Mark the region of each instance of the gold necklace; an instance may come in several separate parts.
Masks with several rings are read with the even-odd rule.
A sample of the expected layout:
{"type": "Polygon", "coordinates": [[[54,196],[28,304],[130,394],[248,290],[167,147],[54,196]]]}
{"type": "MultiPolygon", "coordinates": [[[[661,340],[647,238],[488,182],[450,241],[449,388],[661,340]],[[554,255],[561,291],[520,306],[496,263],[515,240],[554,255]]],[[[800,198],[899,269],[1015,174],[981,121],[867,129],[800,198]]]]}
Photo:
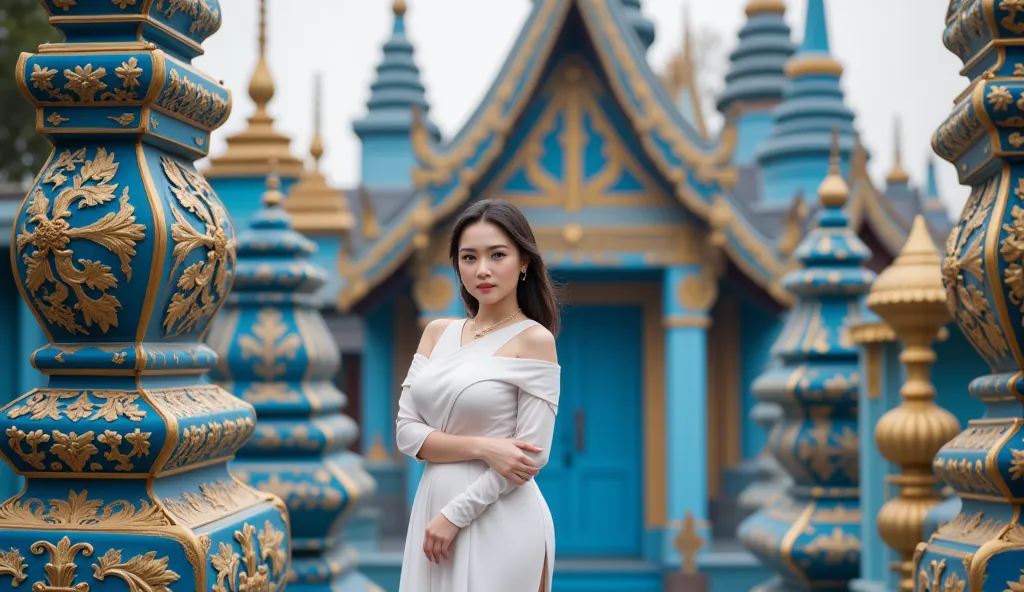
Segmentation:
{"type": "Polygon", "coordinates": [[[494,330],[498,326],[512,319],[521,312],[521,308],[508,317],[489,326],[481,331],[477,331],[475,318],[471,319],[471,330],[474,334],[474,338],[479,338],[494,330]]]}

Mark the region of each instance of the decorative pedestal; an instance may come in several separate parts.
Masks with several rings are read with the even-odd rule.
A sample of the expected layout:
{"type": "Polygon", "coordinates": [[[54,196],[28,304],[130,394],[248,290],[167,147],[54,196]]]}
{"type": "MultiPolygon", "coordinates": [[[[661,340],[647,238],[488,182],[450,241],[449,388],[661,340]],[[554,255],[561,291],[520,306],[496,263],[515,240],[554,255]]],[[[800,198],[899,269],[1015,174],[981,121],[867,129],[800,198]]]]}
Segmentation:
{"type": "Polygon", "coordinates": [[[986,404],[985,417],[970,420],[965,430],[944,445],[931,466],[936,476],[957,491],[963,503],[959,515],[937,528],[926,543],[918,544],[913,561],[916,592],[967,590],[974,592],[999,592],[1024,588],[1024,524],[1021,519],[1021,501],[1024,497],[1022,419],[1024,343],[1024,144],[1019,126],[1024,113],[1024,102],[1017,103],[1024,92],[1024,16],[1016,3],[987,0],[948,3],[943,41],[962,62],[970,84],[932,140],[935,153],[955,166],[961,184],[973,187],[958,223],[947,240],[942,272],[948,307],[961,331],[990,366],[993,373],[976,378],[969,386],[970,395],[986,404]]]}
{"type": "Polygon", "coordinates": [[[201,44],[221,26],[220,2],[131,2],[46,0],[42,3],[67,41],[21,57],[16,71],[23,94],[36,106],[38,130],[54,143],[54,150],[16,216],[12,262],[21,293],[36,315],[50,343],[33,353],[34,364],[49,381],[0,409],[0,454],[27,481],[24,492],[0,506],[0,581],[38,592],[117,590],[274,591],[284,587],[291,545],[287,512],[281,500],[240,483],[228,473],[227,463],[253,433],[256,417],[252,406],[202,378],[217,358],[200,340],[229,293],[235,264],[234,235],[228,215],[192,161],[206,156],[211,131],[222,125],[231,111],[228,91],[190,66],[201,44]]]}
{"type": "Polygon", "coordinates": [[[706,540],[699,532],[700,525],[692,512],[688,512],[683,522],[680,530],[674,541],[675,545],[681,556],[681,568],[679,572],[666,572],[663,582],[665,592],[709,592],[710,588],[709,578],[704,574],[699,573],[697,564],[698,554],[705,545],[706,540]]]}
{"type": "Polygon", "coordinates": [[[900,358],[907,370],[907,380],[900,389],[901,403],[884,414],[875,425],[875,438],[879,451],[886,459],[899,467],[901,471],[886,478],[886,485],[898,487],[897,494],[886,501],[879,511],[877,521],[879,533],[888,546],[898,553],[899,559],[892,568],[899,576],[899,591],[910,592],[914,589],[914,575],[911,560],[917,543],[922,540],[926,514],[941,502],[938,489],[939,484],[931,469],[931,461],[940,448],[960,431],[959,422],[954,416],[934,403],[935,389],[930,380],[930,371],[936,357],[930,345],[950,317],[942,284],[940,256],[929,235],[924,217],[919,215],[899,256],[875,281],[866,304],[891,326],[905,346],[900,358]]]}
{"type": "Polygon", "coordinates": [[[822,206],[814,225],[794,254],[805,266],[783,278],[784,286],[799,298],[773,348],[774,366],[756,380],[753,387],[757,399],[779,403],[785,412],[782,426],[770,437],[769,448],[794,481],[779,500],[747,519],[740,527],[739,538],[748,549],[779,574],[778,580],[761,589],[800,590],[841,589],[859,575],[860,555],[859,458],[858,449],[857,398],[859,385],[858,354],[846,321],[857,314],[858,297],[867,291],[875,275],[861,266],[871,253],[853,232],[842,209],[850,191],[839,173],[837,137],[834,142],[831,171],[818,189],[822,206]]]}
{"type": "Polygon", "coordinates": [[[221,360],[211,377],[235,390],[255,407],[260,421],[254,436],[240,452],[230,468],[237,477],[259,489],[279,495],[287,504],[292,520],[292,570],[289,574],[289,590],[375,590],[379,589],[356,570],[356,552],[343,539],[342,523],[359,499],[372,495],[376,486],[362,466],[362,458],[346,449],[358,435],[356,423],[342,412],[346,399],[333,383],[341,357],[317,306],[316,292],[326,281],[326,273],[308,261],[317,247],[292,229],[289,216],[280,205],[279,179],[272,173],[263,200],[265,206],[251,217],[250,228],[238,236],[238,265],[234,287],[225,310],[208,338],[221,360]]]}

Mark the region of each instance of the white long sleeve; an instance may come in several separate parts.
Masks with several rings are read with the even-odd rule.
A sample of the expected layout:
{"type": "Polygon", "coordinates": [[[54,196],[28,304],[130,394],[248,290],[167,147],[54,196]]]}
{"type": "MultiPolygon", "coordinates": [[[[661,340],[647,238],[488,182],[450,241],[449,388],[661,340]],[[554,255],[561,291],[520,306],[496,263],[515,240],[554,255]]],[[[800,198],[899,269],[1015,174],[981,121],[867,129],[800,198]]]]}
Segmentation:
{"type": "Polygon", "coordinates": [[[396,443],[398,448],[402,453],[422,462],[418,454],[425,440],[435,429],[427,424],[417,409],[410,393],[410,386],[413,380],[427,362],[427,358],[420,354],[415,354],[411,366],[406,378],[402,384],[402,392],[400,397],[396,422],[396,443]]]}
{"type": "MultiPolygon", "coordinates": [[[[557,409],[557,404],[549,401],[557,401],[557,391],[536,396],[520,388],[518,395],[518,405],[517,420],[514,439],[532,444],[542,449],[540,453],[523,452],[534,460],[538,467],[542,467],[547,463],[552,442],[557,409]]],[[[513,490],[516,486],[491,468],[489,468],[461,494],[453,499],[440,511],[455,525],[463,529],[479,516],[485,509],[504,495],[513,490]]]]}

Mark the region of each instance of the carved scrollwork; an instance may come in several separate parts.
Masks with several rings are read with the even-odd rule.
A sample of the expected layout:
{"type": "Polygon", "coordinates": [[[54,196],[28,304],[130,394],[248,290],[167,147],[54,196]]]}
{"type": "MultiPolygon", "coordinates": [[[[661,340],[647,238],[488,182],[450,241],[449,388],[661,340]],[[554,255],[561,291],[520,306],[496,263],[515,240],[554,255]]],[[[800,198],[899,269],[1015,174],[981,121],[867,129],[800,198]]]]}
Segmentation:
{"type": "Polygon", "coordinates": [[[163,171],[172,185],[171,190],[179,206],[172,205],[171,210],[175,220],[171,227],[172,235],[175,245],[173,250],[174,264],[171,274],[172,279],[191,253],[202,246],[207,256],[185,268],[176,282],[177,290],[166,309],[163,326],[168,336],[176,336],[195,329],[203,322],[212,316],[227,293],[235,260],[235,239],[230,236],[230,222],[222,205],[215,199],[213,190],[203,177],[187,169],[173,159],[162,157],[163,171]],[[198,229],[187,219],[183,210],[190,212],[202,222],[203,230],[198,229]]]}
{"type": "Polygon", "coordinates": [[[86,159],[87,149],[65,150],[45,172],[40,185],[51,185],[54,191],[59,191],[52,202],[40,186],[36,187],[25,211],[28,221],[17,236],[17,249],[25,266],[25,288],[32,302],[47,321],[61,327],[70,333],[88,335],[88,328],[97,324],[104,334],[112,327],[117,327],[120,302],[112,292],[118,287],[118,280],[105,263],[81,258],[76,261],[72,241],[85,240],[107,249],[120,259],[122,273],[129,282],[132,274],[131,260],[136,254],[135,245],[144,238],[145,225],[135,223],[134,208],[129,202],[129,187],[123,187],[119,198],[114,195],[119,185],[112,182],[119,167],[114,154],[100,146],[91,160],[86,159]],[[72,207],[77,201],[79,210],[100,206],[118,199],[119,208],[86,225],[76,227],[71,223],[72,207]],[[67,302],[73,291],[75,298],[73,303],[67,302]],[[35,225],[30,231],[27,224],[35,225]]]}

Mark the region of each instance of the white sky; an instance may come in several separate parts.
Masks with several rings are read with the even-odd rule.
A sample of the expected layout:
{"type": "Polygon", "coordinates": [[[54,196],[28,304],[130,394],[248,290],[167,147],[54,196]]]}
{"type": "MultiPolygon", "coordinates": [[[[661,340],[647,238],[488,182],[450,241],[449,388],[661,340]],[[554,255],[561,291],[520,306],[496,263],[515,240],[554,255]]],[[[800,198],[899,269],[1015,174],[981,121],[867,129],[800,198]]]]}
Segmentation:
{"type": "MultiPolygon", "coordinates": [[[[923,183],[926,160],[931,154],[930,138],[968,82],[958,74],[960,63],[941,43],[947,0],[826,0],[833,54],[845,67],[842,87],[871,156],[871,170],[880,184],[891,164],[893,117],[902,116],[904,165],[916,183],[923,183]]],[[[383,44],[392,30],[391,0],[268,0],[268,60],[278,89],[270,107],[278,130],[292,137],[294,154],[305,156],[312,132],[312,85],[315,72],[322,72],[324,87],[325,169],[331,183],[349,188],[358,182],[360,148],[350,123],[363,115],[383,44]]],[[[407,33],[413,42],[434,120],[447,138],[457,132],[488,88],[527,15],[533,0],[408,0],[407,33]]],[[[196,60],[197,67],[220,79],[231,89],[235,102],[230,120],[216,133],[211,148],[214,155],[224,151],[224,137],[243,129],[253,108],[246,89],[255,60],[258,0],[221,0],[225,25],[204,46],[208,54],[196,60]]],[[[656,22],[657,38],[648,58],[657,71],[680,45],[684,0],[643,0],[644,15],[656,22]]],[[[735,45],[747,0],[688,0],[694,26],[712,28],[722,36],[726,53],[735,45]]],[[[967,188],[959,186],[953,166],[937,159],[941,193],[956,218],[967,197],[967,188]]],[[[790,0],[787,18],[798,42],[802,36],[806,0],[790,0]]]]}

